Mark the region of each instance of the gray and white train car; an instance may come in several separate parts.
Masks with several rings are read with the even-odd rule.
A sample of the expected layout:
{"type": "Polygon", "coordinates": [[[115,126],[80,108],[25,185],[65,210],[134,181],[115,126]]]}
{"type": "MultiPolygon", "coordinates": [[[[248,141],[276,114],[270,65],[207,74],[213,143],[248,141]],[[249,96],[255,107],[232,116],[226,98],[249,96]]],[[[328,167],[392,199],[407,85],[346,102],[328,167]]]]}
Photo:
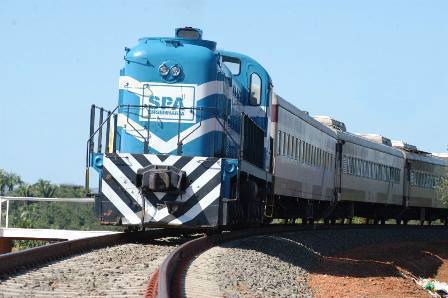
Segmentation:
{"type": "Polygon", "coordinates": [[[419,150],[414,146],[401,141],[394,141],[393,146],[401,150],[406,158],[404,193],[404,199],[408,207],[407,212],[407,216],[413,218],[418,218],[421,220],[432,220],[443,217],[442,213],[446,213],[446,207],[441,199],[442,193],[438,187],[440,180],[447,176],[447,169],[448,161],[434,155],[419,150]]]}
{"type": "Polygon", "coordinates": [[[384,137],[377,135],[356,135],[346,132],[338,131],[338,140],[341,145],[338,154],[341,163],[340,180],[340,196],[339,201],[348,202],[349,218],[355,215],[381,220],[400,217],[404,207],[403,197],[404,175],[403,170],[405,162],[405,156],[401,151],[391,147],[391,141],[384,137]]]}
{"type": "Polygon", "coordinates": [[[392,144],[391,140],[380,135],[366,134],[355,135],[346,131],[345,124],[330,117],[324,116],[309,117],[308,113],[300,110],[282,98],[278,96],[273,99],[273,110],[271,134],[276,143],[273,161],[273,218],[293,218],[300,217],[308,221],[320,219],[352,218],[356,216],[364,217],[383,222],[390,218],[406,222],[411,219],[430,220],[448,218],[448,211],[441,200],[437,185],[441,178],[447,175],[447,162],[430,154],[407,148],[395,148],[392,144]]]}
{"type": "Polygon", "coordinates": [[[316,218],[335,197],[335,151],[337,140],[336,132],[312,118],[307,112],[302,111],[279,96],[273,96],[273,111],[271,131],[271,136],[276,142],[273,165],[273,194],[276,208],[274,217],[287,218],[301,217],[306,218],[316,218]]]}

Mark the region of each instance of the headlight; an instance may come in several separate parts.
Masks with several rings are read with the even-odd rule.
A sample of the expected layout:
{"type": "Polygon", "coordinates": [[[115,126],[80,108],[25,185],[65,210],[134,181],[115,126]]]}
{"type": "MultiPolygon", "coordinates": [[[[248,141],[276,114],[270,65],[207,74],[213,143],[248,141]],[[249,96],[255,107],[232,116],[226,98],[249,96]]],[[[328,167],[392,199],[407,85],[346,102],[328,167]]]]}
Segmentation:
{"type": "Polygon", "coordinates": [[[164,64],[163,64],[159,67],[159,71],[162,76],[164,76],[168,75],[169,71],[169,68],[164,64]]]}
{"type": "Polygon", "coordinates": [[[180,67],[179,67],[175,65],[176,66],[171,67],[171,73],[173,77],[176,77],[180,75],[181,71],[180,67]]]}

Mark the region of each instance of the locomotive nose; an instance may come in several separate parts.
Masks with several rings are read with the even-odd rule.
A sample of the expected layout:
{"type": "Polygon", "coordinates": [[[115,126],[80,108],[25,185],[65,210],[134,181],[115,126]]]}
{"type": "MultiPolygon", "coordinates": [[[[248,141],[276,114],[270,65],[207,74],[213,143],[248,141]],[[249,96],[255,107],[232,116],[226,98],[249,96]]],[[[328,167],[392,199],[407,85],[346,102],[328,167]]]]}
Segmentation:
{"type": "Polygon", "coordinates": [[[163,192],[174,193],[179,194],[185,190],[186,186],[186,173],[172,166],[167,166],[151,165],[140,169],[137,171],[136,182],[136,186],[139,187],[143,194],[148,194],[151,192],[163,192]]]}

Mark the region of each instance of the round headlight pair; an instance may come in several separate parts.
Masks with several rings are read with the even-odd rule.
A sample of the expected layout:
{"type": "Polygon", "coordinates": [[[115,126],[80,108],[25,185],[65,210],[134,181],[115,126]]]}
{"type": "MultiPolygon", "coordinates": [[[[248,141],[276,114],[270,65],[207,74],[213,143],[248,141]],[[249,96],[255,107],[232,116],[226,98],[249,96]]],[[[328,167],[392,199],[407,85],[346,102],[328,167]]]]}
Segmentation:
{"type": "Polygon", "coordinates": [[[171,69],[165,64],[162,64],[159,68],[159,73],[163,76],[167,76],[171,71],[171,75],[174,77],[178,77],[180,75],[181,71],[180,67],[176,65],[172,66],[171,69]]]}

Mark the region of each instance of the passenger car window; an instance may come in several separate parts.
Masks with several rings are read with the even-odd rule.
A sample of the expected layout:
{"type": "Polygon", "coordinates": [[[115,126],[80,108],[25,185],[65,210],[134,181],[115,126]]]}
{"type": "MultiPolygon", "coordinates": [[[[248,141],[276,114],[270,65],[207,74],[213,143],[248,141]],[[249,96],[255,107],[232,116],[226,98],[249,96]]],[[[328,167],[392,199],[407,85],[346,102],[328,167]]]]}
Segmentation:
{"type": "Polygon", "coordinates": [[[250,96],[249,101],[250,105],[260,105],[261,101],[261,79],[259,75],[255,73],[252,73],[250,77],[250,96]]]}
{"type": "Polygon", "coordinates": [[[282,141],[283,143],[282,137],[282,133],[279,129],[278,133],[277,148],[277,155],[281,155],[282,153],[282,141]]]}

